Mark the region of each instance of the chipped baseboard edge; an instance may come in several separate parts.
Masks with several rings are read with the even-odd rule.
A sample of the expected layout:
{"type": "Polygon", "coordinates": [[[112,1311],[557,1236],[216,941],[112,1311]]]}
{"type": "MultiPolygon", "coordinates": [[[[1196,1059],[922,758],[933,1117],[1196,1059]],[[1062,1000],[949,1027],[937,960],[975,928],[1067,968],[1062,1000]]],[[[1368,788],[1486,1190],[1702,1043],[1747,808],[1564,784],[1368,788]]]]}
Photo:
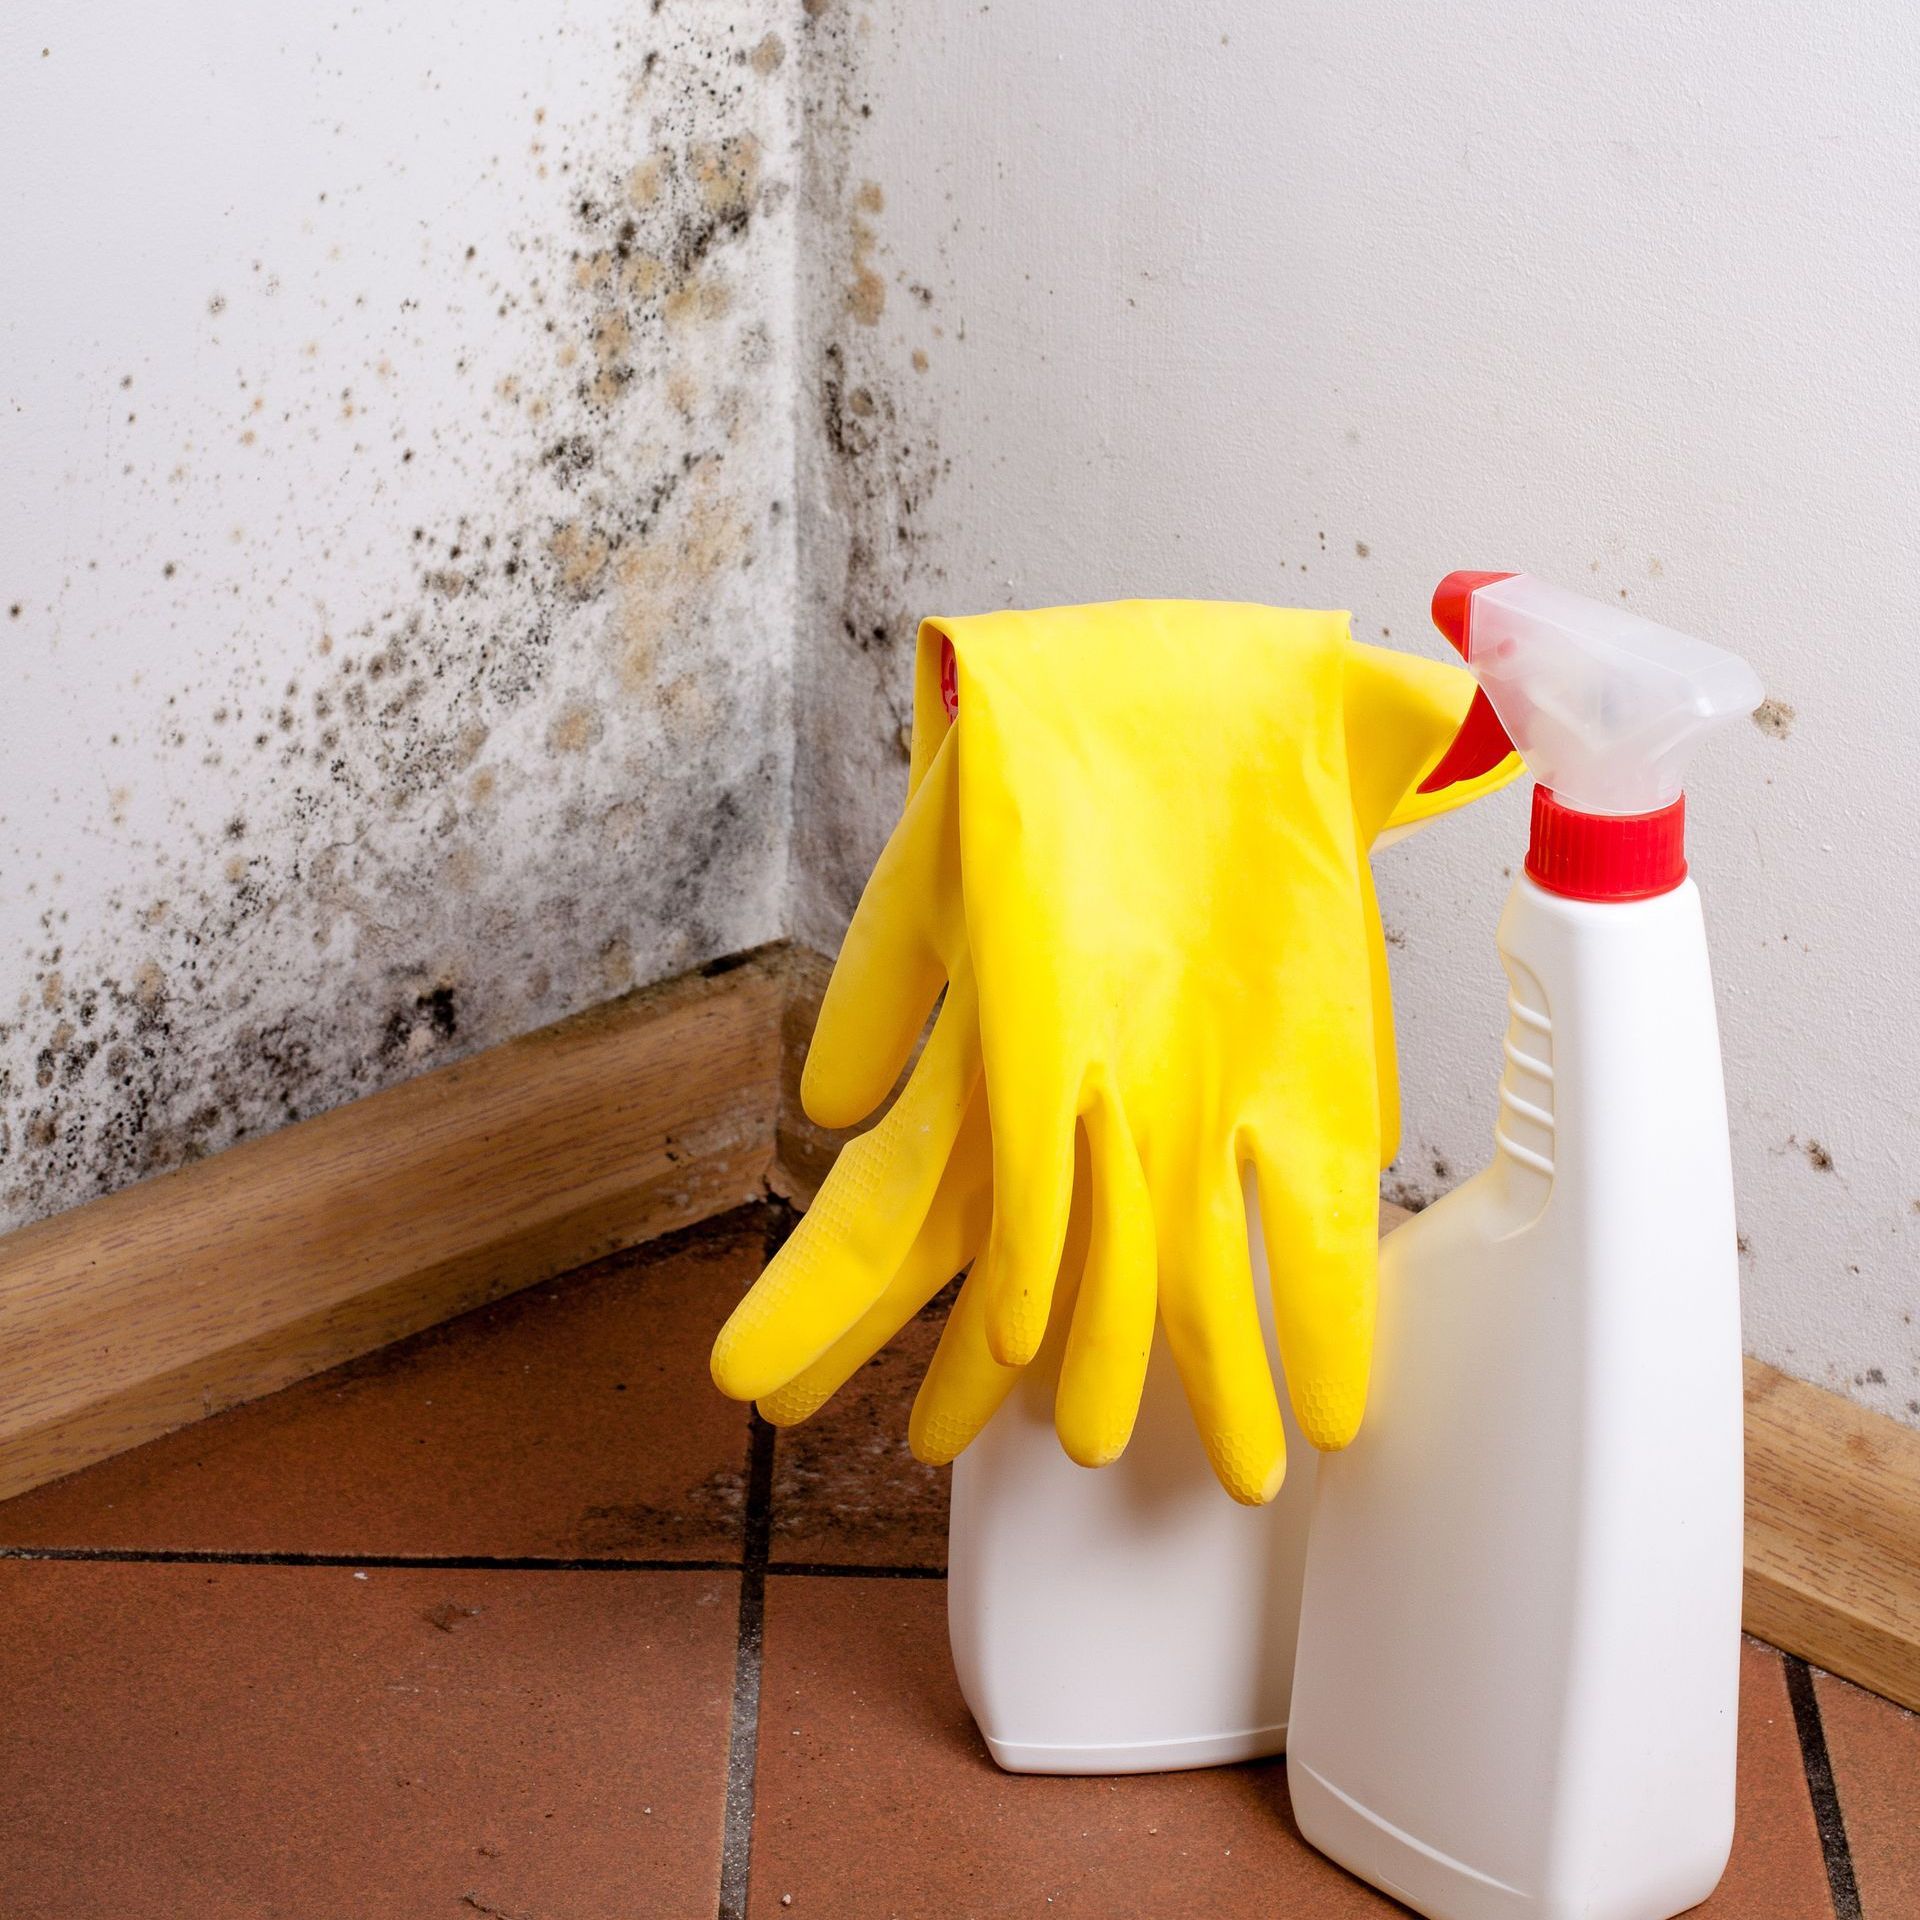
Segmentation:
{"type": "MultiPolygon", "coordinates": [[[[799,1072],[831,963],[812,950],[778,943],[652,988],[0,1239],[0,1497],[19,1492],[578,1265],[771,1194],[804,1209],[846,1135],[815,1127],[799,1109],[799,1072]]],[[[1914,1709],[1920,1709],[1920,1433],[1749,1358],[1746,1364],[1747,1498],[1745,1624],[1757,1636],[1914,1709]]]]}

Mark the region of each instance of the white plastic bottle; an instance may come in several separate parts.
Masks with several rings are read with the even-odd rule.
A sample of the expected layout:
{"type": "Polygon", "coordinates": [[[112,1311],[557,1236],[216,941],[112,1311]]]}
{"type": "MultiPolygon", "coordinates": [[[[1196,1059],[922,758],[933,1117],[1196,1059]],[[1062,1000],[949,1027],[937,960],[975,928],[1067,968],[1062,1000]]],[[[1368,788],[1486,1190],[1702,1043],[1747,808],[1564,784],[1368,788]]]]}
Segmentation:
{"type": "MultiPolygon", "coordinates": [[[[1294,1645],[1316,1454],[1300,1437],[1282,1395],[1289,1463],[1283,1489],[1266,1508],[1240,1507],[1221,1490],[1207,1459],[1162,1335],[1156,1334],[1138,1421],[1122,1458],[1095,1472],[1077,1466],[1063,1453],[1052,1424],[1059,1355],[1050,1342],[985,1430],[954,1463],[949,1548],[949,1630],[959,1685],[996,1762],[1012,1772],[1103,1774],[1182,1769],[1255,1758],[1284,1750],[1294,1667],[1294,1645]]],[[[1250,1195],[1250,1251],[1269,1359],[1279,1380],[1263,1241],[1250,1195]]]]}
{"type": "Polygon", "coordinates": [[[1700,906],[1681,854],[1682,765],[1703,734],[1758,704],[1760,684],[1732,655],[1523,576],[1450,576],[1434,607],[1537,779],[1532,849],[1498,928],[1510,1005],[1492,1164],[1384,1243],[1376,1354],[1366,1422],[1352,1447],[1321,1462],[1303,1601],[1288,1779],[1300,1830],[1321,1851],[1434,1920],[1665,1920],[1706,1898],[1722,1873],[1732,1837],[1742,1554],[1741,1364],[1733,1194],[1716,1022],[1700,906]]]}

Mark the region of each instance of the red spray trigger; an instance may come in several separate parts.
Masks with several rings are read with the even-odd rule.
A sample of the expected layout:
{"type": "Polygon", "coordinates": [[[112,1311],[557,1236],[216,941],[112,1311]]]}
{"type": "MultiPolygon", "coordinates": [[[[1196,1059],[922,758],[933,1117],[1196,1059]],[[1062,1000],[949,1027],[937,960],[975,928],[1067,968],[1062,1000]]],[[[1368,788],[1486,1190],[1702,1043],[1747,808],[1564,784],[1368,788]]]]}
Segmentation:
{"type": "MultiPolygon", "coordinates": [[[[1477,687],[1472,702],[1458,732],[1438,764],[1417,789],[1422,793],[1438,791],[1458,782],[1473,779],[1496,768],[1515,748],[1484,690],[1477,687]]],[[[1470,660],[1471,600],[1479,588],[1514,577],[1510,572],[1453,571],[1436,587],[1431,604],[1433,622],[1464,660],[1470,660]]]]}
{"type": "Polygon", "coordinates": [[[951,640],[943,636],[939,667],[939,686],[945,713],[950,722],[957,719],[959,704],[957,681],[957,660],[951,640]]]}

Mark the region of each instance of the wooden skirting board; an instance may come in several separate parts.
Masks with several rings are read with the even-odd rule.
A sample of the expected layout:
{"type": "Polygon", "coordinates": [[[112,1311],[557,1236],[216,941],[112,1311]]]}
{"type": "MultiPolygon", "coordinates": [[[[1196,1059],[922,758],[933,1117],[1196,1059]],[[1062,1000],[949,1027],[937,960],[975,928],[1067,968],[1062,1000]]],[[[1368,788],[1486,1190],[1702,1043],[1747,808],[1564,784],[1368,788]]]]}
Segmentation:
{"type": "MultiPolygon", "coordinates": [[[[0,1239],[0,1499],[595,1258],[773,1193],[805,1206],[843,1138],[810,1125],[798,1108],[798,1071],[828,969],[819,955],[777,945],[638,994],[0,1239]]],[[[1755,1635],[1920,1710],[1920,1433],[1748,1360],[1746,1625],[1755,1635]]]]}
{"type": "Polygon", "coordinates": [[[1913,1709],[1920,1710],[1920,1433],[1749,1358],[1746,1362],[1746,1536],[1745,1625],[1754,1634],[1913,1709]]]}
{"type": "Polygon", "coordinates": [[[13,1494],[597,1257],[724,1211],[765,1193],[778,1109],[787,954],[778,948],[635,995],[0,1238],[0,1498],[13,1494]]]}

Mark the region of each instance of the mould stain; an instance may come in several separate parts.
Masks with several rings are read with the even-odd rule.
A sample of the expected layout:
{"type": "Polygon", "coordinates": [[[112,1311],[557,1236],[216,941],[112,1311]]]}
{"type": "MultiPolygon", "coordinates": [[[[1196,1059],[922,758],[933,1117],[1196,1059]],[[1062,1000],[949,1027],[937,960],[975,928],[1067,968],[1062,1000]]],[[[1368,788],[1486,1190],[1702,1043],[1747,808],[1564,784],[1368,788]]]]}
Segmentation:
{"type": "Polygon", "coordinates": [[[873,255],[877,242],[876,232],[869,222],[856,214],[851,222],[852,246],[852,278],[847,294],[847,309],[854,320],[865,327],[876,327],[885,310],[887,289],[885,282],[874,264],[873,255]]]}
{"type": "Polygon", "coordinates": [[[1762,732],[1775,739],[1785,739],[1790,735],[1796,718],[1795,709],[1785,701],[1770,696],[1764,700],[1751,716],[1754,725],[1762,732]]]}
{"type": "Polygon", "coordinates": [[[796,857],[809,882],[797,912],[800,933],[831,945],[849,914],[890,820],[875,797],[898,791],[904,764],[914,634],[939,580],[925,527],[929,505],[948,469],[933,422],[931,396],[919,379],[944,320],[933,288],[915,282],[910,301],[889,304],[882,266],[886,188],[857,162],[857,135],[868,110],[869,23],[850,9],[811,7],[794,57],[805,73],[809,110],[802,124],[803,213],[824,244],[804,283],[801,478],[811,509],[800,539],[804,666],[796,692],[800,755],[796,778],[796,857]]]}
{"type": "MultiPolygon", "coordinates": [[[[474,480],[465,511],[420,513],[384,609],[358,622],[315,618],[298,673],[287,672],[286,609],[272,585],[202,563],[227,543],[166,561],[164,576],[201,616],[237,576],[234,655],[205,683],[138,695],[166,712],[165,758],[246,803],[193,833],[139,840],[140,784],[102,790],[128,878],[75,937],[57,900],[45,905],[17,1004],[0,1021],[0,1225],[56,1211],[772,934],[785,879],[786,731],[778,671],[788,609],[784,378],[778,340],[792,190],[767,142],[785,125],[786,46],[769,32],[742,58],[736,22],[671,0],[623,48],[617,115],[570,133],[528,109],[554,219],[506,249],[447,236],[444,273],[485,294],[476,316],[488,342],[523,341],[511,370],[488,373],[463,442],[394,427],[388,499],[454,446],[474,480]]],[[[377,376],[317,393],[312,413],[336,434],[360,433],[384,388],[404,397],[408,336],[398,331],[377,376]]]]}

